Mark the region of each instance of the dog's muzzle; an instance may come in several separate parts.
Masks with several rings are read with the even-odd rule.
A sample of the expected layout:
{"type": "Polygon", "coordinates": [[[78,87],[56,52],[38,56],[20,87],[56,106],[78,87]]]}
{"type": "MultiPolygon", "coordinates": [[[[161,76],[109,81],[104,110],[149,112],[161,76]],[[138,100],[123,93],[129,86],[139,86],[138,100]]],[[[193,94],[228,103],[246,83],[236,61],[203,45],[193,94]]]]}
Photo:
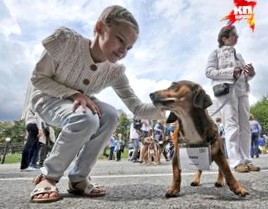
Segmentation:
{"type": "Polygon", "coordinates": [[[160,96],[157,92],[153,92],[155,93],[151,93],[149,94],[151,101],[152,99],[153,104],[156,105],[168,106],[174,103],[175,102],[174,98],[168,98],[160,96]]]}

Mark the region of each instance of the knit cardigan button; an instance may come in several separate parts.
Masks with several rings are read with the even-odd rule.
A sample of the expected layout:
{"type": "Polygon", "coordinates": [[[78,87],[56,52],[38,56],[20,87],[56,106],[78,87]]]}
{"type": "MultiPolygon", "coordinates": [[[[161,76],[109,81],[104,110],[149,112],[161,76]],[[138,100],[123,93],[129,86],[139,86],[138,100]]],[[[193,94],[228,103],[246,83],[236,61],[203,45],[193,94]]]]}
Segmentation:
{"type": "Polygon", "coordinates": [[[84,79],[83,82],[84,85],[87,85],[91,82],[87,79],[84,79]]]}
{"type": "Polygon", "coordinates": [[[96,66],[98,65],[93,64],[89,66],[91,67],[90,68],[92,71],[96,71],[98,67],[96,66]]]}

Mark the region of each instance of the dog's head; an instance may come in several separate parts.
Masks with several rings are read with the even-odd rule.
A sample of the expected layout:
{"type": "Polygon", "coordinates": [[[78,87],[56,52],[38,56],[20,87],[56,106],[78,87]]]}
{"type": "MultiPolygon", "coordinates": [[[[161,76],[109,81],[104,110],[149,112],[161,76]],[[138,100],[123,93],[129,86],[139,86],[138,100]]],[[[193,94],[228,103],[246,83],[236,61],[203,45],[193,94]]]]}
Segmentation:
{"type": "Polygon", "coordinates": [[[149,136],[144,138],[144,142],[150,144],[148,143],[152,143],[154,140],[152,136],[149,136]]]}
{"type": "Polygon", "coordinates": [[[163,109],[172,111],[173,112],[178,114],[181,112],[188,112],[193,110],[194,109],[205,109],[209,107],[212,103],[211,99],[209,96],[200,85],[190,81],[183,80],[178,82],[173,82],[169,88],[162,90],[160,90],[150,94],[150,97],[154,105],[163,109]]]}

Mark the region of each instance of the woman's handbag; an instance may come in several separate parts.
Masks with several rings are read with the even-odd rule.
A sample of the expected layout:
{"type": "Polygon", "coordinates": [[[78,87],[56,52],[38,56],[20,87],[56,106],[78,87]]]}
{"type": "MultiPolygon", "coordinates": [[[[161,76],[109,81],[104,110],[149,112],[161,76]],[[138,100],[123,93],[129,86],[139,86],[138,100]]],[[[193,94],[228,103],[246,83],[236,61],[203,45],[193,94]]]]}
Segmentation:
{"type": "Polygon", "coordinates": [[[225,95],[229,93],[230,91],[230,85],[227,83],[221,83],[223,84],[219,84],[215,86],[213,86],[213,88],[214,96],[217,97],[225,95]]]}

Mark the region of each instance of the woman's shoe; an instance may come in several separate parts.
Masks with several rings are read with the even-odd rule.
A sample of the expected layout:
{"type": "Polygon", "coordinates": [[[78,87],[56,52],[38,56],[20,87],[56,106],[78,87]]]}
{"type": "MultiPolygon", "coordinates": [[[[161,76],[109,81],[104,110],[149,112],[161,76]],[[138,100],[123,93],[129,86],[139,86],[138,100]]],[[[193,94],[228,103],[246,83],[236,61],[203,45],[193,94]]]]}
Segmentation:
{"type": "Polygon", "coordinates": [[[233,169],[237,172],[240,173],[250,172],[248,171],[250,171],[248,165],[244,165],[242,164],[237,166],[233,169]]]}
{"type": "Polygon", "coordinates": [[[260,171],[260,167],[256,166],[255,166],[252,164],[248,164],[247,166],[249,170],[249,171],[256,172],[260,171]]]}

